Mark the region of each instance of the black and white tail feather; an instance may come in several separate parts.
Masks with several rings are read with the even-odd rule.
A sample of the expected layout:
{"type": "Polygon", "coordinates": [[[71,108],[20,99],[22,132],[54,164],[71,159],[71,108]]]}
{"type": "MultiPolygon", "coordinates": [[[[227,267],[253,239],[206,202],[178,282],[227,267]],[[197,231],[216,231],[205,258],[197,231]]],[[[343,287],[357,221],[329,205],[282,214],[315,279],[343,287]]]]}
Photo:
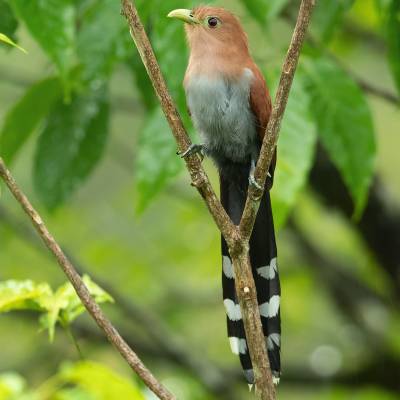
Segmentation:
{"type": "MultiPolygon", "coordinates": [[[[276,384],[279,382],[280,370],[281,327],[280,320],[280,284],[277,266],[277,253],[269,189],[264,191],[260,206],[250,241],[250,260],[257,293],[257,297],[272,375],[276,384]]],[[[227,330],[232,352],[239,356],[246,379],[250,386],[254,381],[254,376],[246,339],[244,327],[236,293],[234,279],[234,272],[226,241],[222,237],[222,258],[223,270],[222,275],[223,299],[227,315],[227,330]]],[[[233,180],[231,172],[227,177],[220,169],[221,202],[228,214],[236,225],[240,222],[247,195],[249,168],[243,164],[233,180]]]]}

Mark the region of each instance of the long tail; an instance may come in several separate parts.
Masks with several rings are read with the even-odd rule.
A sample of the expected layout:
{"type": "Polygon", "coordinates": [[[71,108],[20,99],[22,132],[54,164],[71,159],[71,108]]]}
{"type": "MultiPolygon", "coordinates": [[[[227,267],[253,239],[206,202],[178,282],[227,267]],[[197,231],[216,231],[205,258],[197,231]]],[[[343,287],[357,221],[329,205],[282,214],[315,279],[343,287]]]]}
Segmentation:
{"type": "MultiPolygon", "coordinates": [[[[280,284],[277,266],[277,253],[269,190],[266,190],[263,196],[250,241],[250,259],[257,292],[257,296],[264,334],[266,342],[271,370],[276,382],[280,379],[280,347],[281,339],[280,312],[280,284]]],[[[239,355],[245,376],[249,384],[254,383],[254,376],[246,339],[242,318],[236,294],[233,269],[226,242],[222,237],[222,245],[223,271],[222,275],[223,297],[227,315],[227,330],[232,352],[239,355]]],[[[227,179],[221,174],[220,178],[221,200],[223,206],[235,224],[239,223],[243,210],[246,198],[248,183],[248,170],[246,167],[246,173],[237,174],[234,180],[227,179]]]]}

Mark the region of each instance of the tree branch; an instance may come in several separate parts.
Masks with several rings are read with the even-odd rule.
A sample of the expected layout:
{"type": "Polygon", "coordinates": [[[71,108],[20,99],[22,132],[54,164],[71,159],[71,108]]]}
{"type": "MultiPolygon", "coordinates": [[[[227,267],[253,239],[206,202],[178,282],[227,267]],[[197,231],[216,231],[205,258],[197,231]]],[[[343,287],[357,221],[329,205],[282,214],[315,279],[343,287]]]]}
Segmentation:
{"type": "MultiPolygon", "coordinates": [[[[83,264],[66,247],[61,246],[64,252],[74,265],[80,274],[87,274],[113,297],[118,307],[129,322],[143,329],[151,344],[146,346],[140,343],[134,330],[118,329],[131,347],[151,355],[159,358],[163,356],[190,371],[197,380],[209,391],[221,399],[233,400],[238,399],[231,379],[227,379],[227,371],[219,367],[202,355],[201,358],[192,348],[189,352],[188,345],[154,314],[148,309],[120,294],[110,283],[95,275],[92,268],[83,264]]],[[[16,218],[4,207],[0,205],[0,222],[4,222],[16,235],[35,249],[41,251],[43,247],[40,240],[30,227],[21,220],[16,218]]],[[[81,331],[90,332],[91,337],[100,338],[101,333],[76,322],[74,326],[81,331]]],[[[204,305],[204,299],[200,299],[201,304],[204,305]]],[[[51,256],[49,252],[45,253],[51,256]]]]}
{"type": "MultiPolygon", "coordinates": [[[[184,126],[178,111],[169,92],[149,40],[135,6],[128,0],[122,0],[122,12],[126,18],[129,24],[132,36],[159,100],[174,137],[177,143],[179,152],[182,153],[188,149],[191,144],[190,139],[184,126]]],[[[232,243],[232,239],[238,237],[237,230],[222,206],[210,183],[209,179],[201,164],[199,157],[195,154],[184,158],[189,173],[192,181],[192,185],[197,188],[200,194],[203,198],[216,224],[228,243],[232,243]]]]}
{"type": "MultiPolygon", "coordinates": [[[[252,275],[249,257],[249,241],[263,191],[250,189],[244,213],[240,227],[240,235],[238,229],[229,218],[213,190],[197,156],[190,156],[185,159],[186,165],[192,180],[192,184],[196,187],[205,201],[209,210],[228,245],[236,276],[235,283],[236,290],[242,314],[249,350],[254,372],[256,391],[257,396],[261,399],[270,400],[275,399],[275,389],[272,379],[260,317],[254,280],[252,275]]],[[[302,0],[298,19],[283,69],[277,97],[268,126],[255,173],[256,180],[264,184],[269,166],[277,141],[278,133],[296,68],[301,48],[311,15],[315,0],[302,0]]],[[[152,48],[136,9],[130,0],[122,0],[122,11],[130,26],[132,36],[153,85],[178,146],[181,152],[187,150],[191,142],[183,125],[176,107],[169,93],[152,48]]]]}
{"type": "MultiPolygon", "coordinates": [[[[292,38],[283,66],[275,101],[265,134],[260,154],[256,167],[254,175],[260,186],[264,187],[268,172],[277,143],[282,119],[287,103],[289,94],[296,70],[301,50],[316,0],[302,0],[295,28],[293,33],[292,38]]],[[[251,234],[258,210],[263,191],[258,189],[253,186],[250,186],[242,218],[239,227],[241,235],[248,240],[251,234]]]]}
{"type": "MultiPolygon", "coordinates": [[[[396,106],[398,106],[400,102],[398,95],[382,87],[377,86],[374,84],[361,77],[356,73],[349,69],[338,56],[331,51],[315,37],[309,35],[307,42],[309,44],[313,47],[323,52],[343,69],[357,84],[357,85],[367,93],[382,99],[396,106]]],[[[282,12],[282,17],[290,23],[295,22],[295,17],[290,10],[291,6],[290,6],[282,12]]],[[[381,39],[373,33],[369,31],[369,35],[364,37],[365,41],[370,44],[372,40],[366,40],[375,38],[377,40],[381,39]]]]}
{"type": "Polygon", "coordinates": [[[0,159],[0,175],[15,198],[19,203],[30,219],[33,225],[43,241],[56,258],[60,266],[71,283],[82,302],[85,307],[97,324],[103,331],[108,339],[132,368],[149,388],[162,400],[174,400],[175,396],[170,393],[152,374],[145,366],[133,350],[129,346],[102,311],[98,304],[93,299],[78,273],[47,228],[44,223],[41,217],[33,207],[27,198],[17,185],[17,184],[1,158],[0,159]]]}

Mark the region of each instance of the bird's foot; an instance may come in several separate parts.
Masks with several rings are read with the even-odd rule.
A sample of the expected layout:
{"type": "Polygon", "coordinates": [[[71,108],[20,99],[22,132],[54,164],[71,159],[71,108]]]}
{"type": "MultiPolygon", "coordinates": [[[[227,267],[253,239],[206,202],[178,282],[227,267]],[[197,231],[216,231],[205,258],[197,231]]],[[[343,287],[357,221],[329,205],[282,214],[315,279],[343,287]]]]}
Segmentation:
{"type": "Polygon", "coordinates": [[[263,190],[263,187],[260,185],[258,183],[255,178],[253,173],[251,172],[249,175],[249,185],[253,187],[258,190],[263,190]]]}
{"type": "Polygon", "coordinates": [[[204,145],[202,144],[191,144],[187,150],[182,153],[180,152],[176,153],[182,158],[196,154],[199,154],[201,161],[204,159],[205,153],[204,145]]]}
{"type": "Polygon", "coordinates": [[[249,185],[258,190],[262,192],[263,188],[261,185],[259,185],[255,178],[254,174],[256,166],[256,160],[255,156],[254,159],[252,156],[251,161],[249,175],[249,185]]]}

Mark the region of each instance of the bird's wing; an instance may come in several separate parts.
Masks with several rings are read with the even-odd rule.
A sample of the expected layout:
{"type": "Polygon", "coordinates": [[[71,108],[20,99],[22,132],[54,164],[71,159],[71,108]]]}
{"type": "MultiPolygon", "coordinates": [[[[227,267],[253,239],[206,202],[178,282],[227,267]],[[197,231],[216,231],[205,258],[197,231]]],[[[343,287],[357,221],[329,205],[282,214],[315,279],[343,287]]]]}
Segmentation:
{"type": "MultiPolygon", "coordinates": [[[[250,106],[255,118],[257,126],[257,131],[261,141],[263,140],[268,122],[270,117],[272,108],[270,95],[264,78],[258,67],[254,63],[251,67],[254,76],[250,90],[250,106]]],[[[269,171],[271,178],[268,186],[272,186],[273,178],[276,162],[276,150],[275,150],[269,171]]]]}
{"type": "Polygon", "coordinates": [[[265,80],[260,71],[255,65],[252,69],[253,70],[254,78],[253,78],[250,90],[250,106],[254,115],[256,119],[258,133],[261,140],[263,139],[268,122],[270,117],[271,111],[271,101],[269,93],[266,84],[265,80]]]}

